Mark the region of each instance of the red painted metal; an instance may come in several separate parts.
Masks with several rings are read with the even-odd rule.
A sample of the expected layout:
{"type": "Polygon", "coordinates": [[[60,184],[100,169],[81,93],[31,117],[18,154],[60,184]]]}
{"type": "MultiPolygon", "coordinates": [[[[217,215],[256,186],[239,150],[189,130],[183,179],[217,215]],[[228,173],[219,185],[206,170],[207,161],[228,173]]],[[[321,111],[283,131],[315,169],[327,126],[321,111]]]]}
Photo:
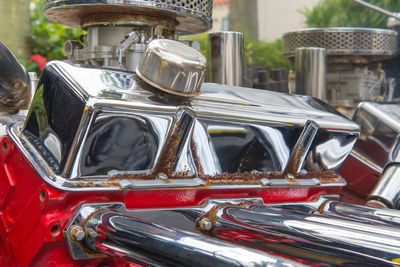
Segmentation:
{"type": "Polygon", "coordinates": [[[110,202],[123,202],[128,209],[147,208],[163,208],[201,205],[207,198],[262,197],[266,203],[274,203],[313,200],[317,195],[326,194],[337,194],[341,189],[340,187],[322,188],[286,188],[217,190],[213,189],[123,191],[99,192],[68,192],[57,189],[46,183],[37,173],[9,137],[1,137],[0,142],[1,149],[0,158],[0,266],[136,266],[117,259],[105,258],[81,261],[74,261],[69,253],[63,234],[63,230],[75,210],[83,203],[110,202]]]}
{"type": "Polygon", "coordinates": [[[375,185],[378,182],[380,174],[372,169],[362,162],[350,154],[343,165],[341,170],[340,175],[346,179],[347,183],[346,189],[351,191],[360,197],[365,199],[368,196],[375,185]]]}

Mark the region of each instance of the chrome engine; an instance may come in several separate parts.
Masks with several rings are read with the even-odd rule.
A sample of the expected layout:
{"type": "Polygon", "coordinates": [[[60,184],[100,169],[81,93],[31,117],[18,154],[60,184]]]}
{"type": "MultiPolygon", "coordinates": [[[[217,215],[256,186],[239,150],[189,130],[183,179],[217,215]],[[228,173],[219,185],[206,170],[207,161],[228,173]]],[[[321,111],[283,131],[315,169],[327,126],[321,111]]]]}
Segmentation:
{"type": "Polygon", "coordinates": [[[398,144],[399,123],[398,104],[383,104],[364,100],[392,100],[396,90],[383,61],[392,58],[397,50],[397,32],[385,30],[347,29],[302,30],[285,34],[285,53],[295,62],[297,95],[242,87],[243,57],[243,35],[235,32],[211,33],[208,62],[202,55],[196,42],[179,41],[179,35],[202,32],[211,28],[212,0],[109,0],[46,0],[44,14],[49,20],[86,30],[87,34],[81,41],[71,40],[65,46],[66,61],[53,61],[47,64],[30,100],[32,80],[4,46],[0,46],[0,108],[5,113],[6,135],[0,138],[0,265],[5,266],[150,266],[400,266],[400,214],[398,144]],[[355,109],[353,121],[333,108],[347,112],[355,109]]]}

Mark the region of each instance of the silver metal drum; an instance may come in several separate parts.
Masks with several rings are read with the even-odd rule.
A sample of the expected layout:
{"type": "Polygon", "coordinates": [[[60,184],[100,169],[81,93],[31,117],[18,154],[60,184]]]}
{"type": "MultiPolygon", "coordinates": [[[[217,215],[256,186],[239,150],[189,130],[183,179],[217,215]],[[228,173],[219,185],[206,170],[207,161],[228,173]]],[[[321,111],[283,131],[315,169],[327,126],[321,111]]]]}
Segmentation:
{"type": "Polygon", "coordinates": [[[296,93],[298,94],[309,95],[321,99],[326,100],[326,51],[324,48],[314,47],[296,48],[295,64],[296,82],[296,93]]]}
{"type": "Polygon", "coordinates": [[[292,31],[285,33],[283,37],[283,52],[285,56],[291,58],[295,56],[295,49],[302,47],[320,47],[326,49],[327,56],[358,56],[367,57],[371,59],[380,59],[394,55],[397,49],[396,32],[391,30],[360,28],[311,28],[292,31]]]}
{"type": "Polygon", "coordinates": [[[45,0],[43,15],[51,21],[73,27],[84,28],[95,25],[112,24],[126,25],[135,24],[148,24],[154,21],[164,20],[176,23],[176,30],[178,34],[193,34],[203,32],[210,29],[212,25],[212,0],[45,0]]]}
{"type": "Polygon", "coordinates": [[[208,81],[218,83],[234,86],[242,86],[243,66],[244,44],[244,38],[241,32],[223,31],[221,32],[214,32],[209,34],[208,39],[208,81]]]}

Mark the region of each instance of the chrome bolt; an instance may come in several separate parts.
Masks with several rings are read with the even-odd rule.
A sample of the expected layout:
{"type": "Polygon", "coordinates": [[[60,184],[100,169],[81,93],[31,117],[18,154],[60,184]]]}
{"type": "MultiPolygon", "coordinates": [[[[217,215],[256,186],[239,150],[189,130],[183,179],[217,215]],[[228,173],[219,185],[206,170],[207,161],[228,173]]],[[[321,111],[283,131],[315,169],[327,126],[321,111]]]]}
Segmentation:
{"type": "Polygon", "coordinates": [[[160,172],[162,173],[158,173],[155,178],[158,180],[159,180],[163,182],[168,182],[168,176],[164,173],[160,172]]]}
{"type": "Polygon", "coordinates": [[[82,227],[77,225],[76,225],[72,227],[70,231],[70,236],[73,240],[78,241],[82,241],[85,237],[85,233],[82,227]]]}
{"type": "Polygon", "coordinates": [[[94,230],[90,228],[86,230],[88,231],[87,232],[88,236],[89,236],[94,239],[95,238],[98,236],[98,233],[94,230]]]}
{"type": "Polygon", "coordinates": [[[212,228],[213,226],[213,224],[208,218],[204,218],[199,221],[199,226],[201,230],[206,231],[210,231],[212,228]]]}

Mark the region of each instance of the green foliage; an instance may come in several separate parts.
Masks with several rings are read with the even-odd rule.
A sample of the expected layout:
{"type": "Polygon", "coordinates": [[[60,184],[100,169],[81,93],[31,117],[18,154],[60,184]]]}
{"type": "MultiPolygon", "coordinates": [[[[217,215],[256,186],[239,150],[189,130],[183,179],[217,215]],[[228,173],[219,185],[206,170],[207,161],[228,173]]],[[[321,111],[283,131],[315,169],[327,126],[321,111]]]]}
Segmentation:
{"type": "Polygon", "coordinates": [[[84,33],[84,31],[76,29],[71,28],[50,22],[45,19],[42,14],[43,4],[44,1],[40,0],[32,0],[31,5],[31,19],[32,33],[29,37],[31,41],[31,48],[32,54],[39,54],[45,57],[47,60],[64,59],[63,52],[64,43],[68,40],[79,40],[80,36],[84,33]]]}
{"type": "Polygon", "coordinates": [[[290,63],[287,59],[283,58],[282,47],[282,40],[277,38],[274,42],[250,41],[245,42],[245,61],[249,67],[255,68],[263,66],[268,69],[283,68],[289,71],[290,63]]]}
{"type": "MultiPolygon", "coordinates": [[[[258,67],[266,67],[267,69],[282,68],[289,70],[290,66],[290,63],[287,59],[283,58],[282,47],[282,39],[278,39],[272,42],[254,41],[245,40],[245,46],[244,44],[245,52],[245,64],[250,67],[254,69],[258,67]]],[[[186,36],[181,39],[186,40],[194,40],[200,42],[201,51],[204,56],[207,57],[207,33],[197,34],[199,35],[186,36]]]]}
{"type": "MultiPolygon", "coordinates": [[[[308,27],[361,27],[382,28],[386,28],[386,25],[388,17],[351,1],[347,0],[323,0],[313,8],[301,11],[306,18],[306,23],[308,27]]],[[[400,11],[400,0],[370,0],[369,3],[376,5],[390,11],[400,11]]]]}

